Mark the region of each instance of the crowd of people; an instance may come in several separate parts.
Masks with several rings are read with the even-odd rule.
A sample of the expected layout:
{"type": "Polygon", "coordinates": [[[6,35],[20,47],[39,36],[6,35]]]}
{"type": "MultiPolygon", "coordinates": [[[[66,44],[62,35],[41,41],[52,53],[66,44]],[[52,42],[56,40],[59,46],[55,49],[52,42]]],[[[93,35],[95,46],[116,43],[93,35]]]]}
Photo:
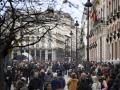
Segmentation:
{"type": "Polygon", "coordinates": [[[25,61],[23,61],[19,63],[14,63],[11,65],[7,66],[7,69],[5,70],[5,74],[6,90],[10,90],[12,85],[14,86],[14,90],[66,90],[65,88],[67,85],[67,89],[70,90],[120,90],[120,64],[106,63],[98,62],[100,63],[94,62],[81,62],[81,63],[76,65],[74,62],[58,61],[50,62],[46,61],[40,62],[42,61],[33,61],[29,62],[25,61]],[[70,76],[69,80],[65,81],[64,75],[65,76],[66,74],[69,78],[70,76]]]}

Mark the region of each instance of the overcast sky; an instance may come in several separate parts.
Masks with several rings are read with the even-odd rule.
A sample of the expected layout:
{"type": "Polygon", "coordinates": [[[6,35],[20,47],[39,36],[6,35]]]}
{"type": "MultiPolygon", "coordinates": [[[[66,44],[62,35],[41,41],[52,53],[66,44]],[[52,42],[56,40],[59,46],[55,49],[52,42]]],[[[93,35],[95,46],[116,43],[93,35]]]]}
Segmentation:
{"type": "MultiPolygon", "coordinates": [[[[42,9],[43,11],[47,9],[48,7],[48,5],[52,5],[53,4],[53,5],[56,10],[60,10],[60,8],[62,12],[63,10],[65,13],[69,13],[72,17],[74,19],[79,21],[80,23],[82,14],[84,6],[83,4],[88,0],[66,0],[68,2],[63,4],[63,2],[64,0],[37,0],[35,1],[40,1],[36,3],[39,5],[34,5],[36,9],[37,7],[39,11],[40,7],[41,7],[41,11],[42,9]],[[54,2],[54,4],[52,3],[54,2]]],[[[23,6],[22,3],[20,4],[15,3],[15,7],[24,7],[25,6],[23,2],[23,6]]],[[[0,13],[2,13],[1,11],[0,13]]]]}
{"type": "MultiPolygon", "coordinates": [[[[39,11],[40,7],[42,11],[45,11],[48,7],[48,5],[50,5],[54,6],[55,11],[56,10],[60,10],[66,13],[69,13],[72,17],[73,19],[79,21],[80,23],[81,19],[84,6],[84,3],[88,0],[66,0],[68,2],[64,3],[62,2],[65,1],[65,0],[38,0],[39,2],[40,3],[37,2],[38,5],[34,5],[36,9],[37,7],[39,11]]],[[[15,6],[17,8],[26,6],[23,4],[25,3],[21,4],[23,3],[19,4],[16,3],[15,6]]],[[[0,13],[2,13],[1,11],[0,13]]]]}
{"type": "MultiPolygon", "coordinates": [[[[66,3],[62,5],[62,11],[63,11],[70,14],[73,18],[74,19],[79,21],[80,23],[82,14],[84,7],[84,5],[82,4],[86,3],[87,0],[68,0],[69,3],[66,3]]],[[[59,6],[58,4],[56,8],[59,9],[61,6],[61,2],[62,4],[63,0],[57,0],[59,4],[59,6]]]]}
{"type": "Polygon", "coordinates": [[[44,6],[41,6],[45,8],[41,9],[44,11],[48,6],[45,4],[49,3],[50,5],[50,1],[55,1],[55,8],[56,10],[60,10],[60,9],[66,13],[69,13],[72,17],[74,19],[79,21],[80,23],[82,14],[84,7],[84,5],[82,4],[86,3],[87,0],[68,0],[68,2],[63,4],[63,1],[65,0],[49,0],[45,1],[47,0],[42,0],[43,3],[44,1],[44,6]]]}

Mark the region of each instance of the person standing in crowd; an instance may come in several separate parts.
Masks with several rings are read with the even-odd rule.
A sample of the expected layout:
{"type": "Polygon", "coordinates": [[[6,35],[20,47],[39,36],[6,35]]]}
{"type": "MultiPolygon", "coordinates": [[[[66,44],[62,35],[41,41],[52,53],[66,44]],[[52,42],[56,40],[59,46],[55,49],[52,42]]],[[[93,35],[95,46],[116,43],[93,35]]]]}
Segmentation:
{"type": "Polygon", "coordinates": [[[51,86],[52,90],[57,90],[58,88],[58,83],[59,85],[58,80],[57,73],[54,73],[53,76],[53,78],[51,82],[51,86]]]}
{"type": "Polygon", "coordinates": [[[46,70],[42,69],[41,70],[38,77],[41,81],[41,89],[39,90],[43,90],[45,81],[45,71],[46,70]]]}
{"type": "Polygon", "coordinates": [[[81,75],[78,81],[77,88],[77,90],[91,90],[91,83],[86,73],[84,72],[82,73],[81,74],[81,75]]]}
{"type": "Polygon", "coordinates": [[[17,81],[15,86],[15,90],[28,90],[26,83],[26,79],[27,78],[23,77],[17,81]]]}
{"type": "Polygon", "coordinates": [[[57,77],[58,75],[57,81],[58,79],[58,89],[56,90],[64,90],[66,82],[65,84],[65,80],[62,76],[62,72],[58,72],[57,77]]]}
{"type": "Polygon", "coordinates": [[[69,80],[67,84],[68,88],[68,90],[76,90],[77,88],[77,84],[78,82],[77,75],[74,73],[71,74],[71,79],[69,80]]]}
{"type": "Polygon", "coordinates": [[[42,82],[38,77],[38,72],[35,72],[34,75],[33,79],[31,79],[29,84],[28,87],[29,90],[38,90],[36,89],[41,90],[43,89],[41,89],[42,83],[42,82]]]}
{"type": "Polygon", "coordinates": [[[44,90],[47,90],[48,85],[50,87],[53,76],[52,72],[48,70],[49,71],[45,74],[44,81],[45,79],[44,86],[44,90]]]}
{"type": "Polygon", "coordinates": [[[108,87],[107,82],[104,76],[101,76],[99,81],[101,82],[101,90],[108,90],[108,87]]]}
{"type": "Polygon", "coordinates": [[[12,75],[11,66],[9,66],[8,65],[7,70],[5,74],[5,78],[6,86],[6,90],[10,90],[11,89],[12,79],[12,75]]]}
{"type": "Polygon", "coordinates": [[[101,90],[101,84],[98,79],[97,76],[92,76],[92,80],[93,82],[92,86],[92,90],[101,90]]]}

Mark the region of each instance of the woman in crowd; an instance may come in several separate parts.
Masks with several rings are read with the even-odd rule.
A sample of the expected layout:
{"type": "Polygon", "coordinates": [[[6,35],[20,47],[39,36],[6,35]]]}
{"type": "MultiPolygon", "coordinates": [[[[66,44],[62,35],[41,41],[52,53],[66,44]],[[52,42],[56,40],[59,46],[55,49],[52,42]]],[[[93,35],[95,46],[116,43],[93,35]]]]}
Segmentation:
{"type": "Polygon", "coordinates": [[[101,90],[101,83],[99,81],[97,76],[92,76],[92,80],[93,82],[92,86],[92,90],[101,90]]]}
{"type": "Polygon", "coordinates": [[[77,88],[77,84],[78,82],[77,75],[74,73],[71,74],[71,79],[69,80],[67,84],[68,88],[68,90],[76,90],[77,88]]]}
{"type": "Polygon", "coordinates": [[[77,85],[77,90],[91,90],[91,81],[89,76],[88,78],[88,76],[84,71],[83,74],[82,72],[77,85]]]}
{"type": "Polygon", "coordinates": [[[16,87],[15,90],[28,90],[26,83],[26,79],[27,78],[23,77],[17,81],[15,87],[16,87]]]}
{"type": "Polygon", "coordinates": [[[108,90],[108,87],[106,79],[104,76],[101,76],[99,80],[101,83],[101,90],[108,90]]]}

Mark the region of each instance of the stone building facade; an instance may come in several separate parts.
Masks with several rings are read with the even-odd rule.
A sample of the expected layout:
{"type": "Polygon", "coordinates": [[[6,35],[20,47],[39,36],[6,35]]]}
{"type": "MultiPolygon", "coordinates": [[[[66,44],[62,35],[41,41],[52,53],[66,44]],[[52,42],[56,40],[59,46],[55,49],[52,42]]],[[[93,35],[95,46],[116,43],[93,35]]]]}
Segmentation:
{"type": "Polygon", "coordinates": [[[120,18],[119,20],[120,16],[120,1],[118,0],[92,0],[91,2],[93,3],[93,7],[91,7],[90,12],[90,23],[89,28],[90,26],[89,39],[90,41],[89,48],[90,56],[89,54],[90,61],[104,61],[119,60],[120,58],[120,39],[119,41],[120,35],[120,18]]]}
{"type": "MultiPolygon", "coordinates": [[[[28,46],[22,49],[24,52],[28,52],[34,59],[35,60],[44,60],[48,61],[49,60],[53,61],[58,60],[70,60],[71,58],[71,53],[72,55],[72,59],[75,59],[75,53],[76,47],[75,49],[76,44],[75,39],[76,41],[76,29],[74,25],[74,22],[71,16],[67,13],[65,13],[61,12],[60,19],[61,19],[60,21],[60,25],[59,25],[55,28],[47,33],[43,39],[42,37],[42,40],[34,45],[30,46],[28,46]],[[71,30],[73,32],[72,37],[70,34],[71,30]],[[71,45],[72,42],[72,47],[71,45]]],[[[34,26],[29,29],[36,29],[35,34],[35,35],[30,36],[32,35],[27,36],[25,41],[22,42],[24,43],[29,43],[35,40],[41,36],[44,32],[45,30],[41,28],[42,29],[38,29],[39,27],[34,26]]],[[[12,54],[16,54],[14,52],[20,51],[20,49],[18,48],[16,49],[14,49],[12,54]]],[[[79,28],[78,30],[78,35],[77,39],[79,37],[80,33],[79,28]]],[[[78,45],[80,40],[78,39],[78,45]]],[[[52,26],[52,25],[53,24],[49,25],[52,26]]],[[[79,45],[78,46],[79,48],[79,45]]],[[[14,58],[14,55],[13,56],[14,58]]]]}

